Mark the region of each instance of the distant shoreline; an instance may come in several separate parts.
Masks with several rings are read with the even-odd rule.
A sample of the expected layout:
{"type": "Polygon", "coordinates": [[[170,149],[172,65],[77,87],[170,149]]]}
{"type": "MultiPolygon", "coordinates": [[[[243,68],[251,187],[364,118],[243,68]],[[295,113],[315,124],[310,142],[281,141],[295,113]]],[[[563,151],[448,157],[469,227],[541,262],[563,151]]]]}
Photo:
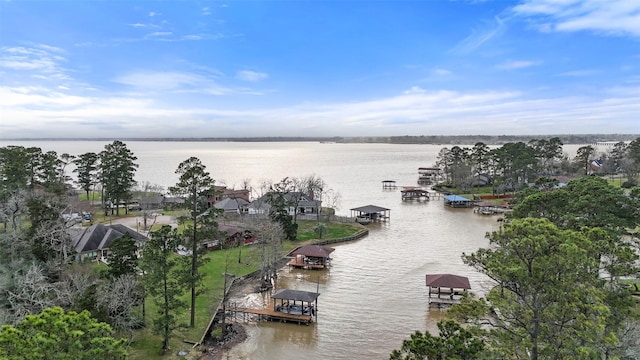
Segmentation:
{"type": "Polygon", "coordinates": [[[156,137],[152,138],[24,138],[0,139],[0,142],[21,141],[112,141],[116,140],[127,141],[154,142],[305,142],[338,143],[375,143],[400,144],[460,145],[474,144],[480,142],[490,145],[498,145],[513,142],[527,142],[533,139],[544,139],[559,138],[563,144],[586,144],[628,142],[640,137],[640,134],[559,134],[557,135],[458,135],[400,136],[340,137],[221,137],[213,138],[205,137],[197,138],[193,137],[175,138],[156,137]]]}

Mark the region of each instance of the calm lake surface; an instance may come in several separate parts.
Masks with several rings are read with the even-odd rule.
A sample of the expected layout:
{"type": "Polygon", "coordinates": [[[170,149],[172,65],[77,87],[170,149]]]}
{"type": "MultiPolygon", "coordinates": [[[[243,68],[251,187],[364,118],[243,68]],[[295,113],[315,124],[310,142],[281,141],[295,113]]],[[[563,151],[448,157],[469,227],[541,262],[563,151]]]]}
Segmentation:
{"type": "MultiPolygon", "coordinates": [[[[424,202],[402,202],[399,190],[383,190],[381,180],[395,180],[398,186],[416,185],[418,167],[432,166],[442,146],[428,145],[348,144],[298,142],[260,143],[211,142],[127,142],[127,146],[138,158],[137,181],[161,185],[166,188],[175,184],[178,178],[174,173],[179,163],[192,156],[199,157],[217,183],[237,188],[247,180],[255,189],[264,180],[278,181],[285,177],[302,177],[314,174],[324,180],[328,187],[339,193],[341,198],[337,214],[349,216],[351,208],[372,204],[391,209],[388,223],[369,225],[369,236],[350,243],[336,244],[331,268],[323,271],[295,270],[284,267],[281,271],[277,287],[319,292],[317,322],[309,326],[268,322],[247,324],[249,339],[226,354],[224,359],[337,359],[354,360],[384,359],[416,330],[437,332],[436,323],[443,318],[443,312],[437,308],[428,306],[425,275],[431,273],[451,273],[469,277],[473,292],[482,297],[492,284],[486,277],[463,264],[460,254],[473,252],[489,244],[484,234],[498,228],[497,217],[478,215],[467,209],[446,209],[441,199],[424,202]]],[[[77,155],[87,152],[101,152],[109,142],[93,141],[2,141],[0,146],[15,145],[40,147],[44,151],[52,150],[77,155]]],[[[253,295],[234,300],[256,306],[267,304],[269,295],[253,295]]],[[[567,153],[574,154],[578,146],[564,147],[567,153]]]]}

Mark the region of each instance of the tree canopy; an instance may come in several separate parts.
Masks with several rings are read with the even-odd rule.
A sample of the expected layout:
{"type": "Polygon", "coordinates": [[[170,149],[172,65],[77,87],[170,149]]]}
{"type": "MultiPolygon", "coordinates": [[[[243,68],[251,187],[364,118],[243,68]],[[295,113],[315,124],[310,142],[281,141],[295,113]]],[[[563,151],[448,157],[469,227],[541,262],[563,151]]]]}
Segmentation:
{"type": "Polygon", "coordinates": [[[126,358],[126,339],[113,339],[113,331],[108,324],[99,322],[91,317],[88,311],[77,313],[72,311],[66,312],[60,307],[46,309],[38,315],[27,315],[25,319],[14,327],[6,324],[0,328],[0,358],[5,358],[9,360],[91,360],[100,359],[113,360],[126,358]]]}

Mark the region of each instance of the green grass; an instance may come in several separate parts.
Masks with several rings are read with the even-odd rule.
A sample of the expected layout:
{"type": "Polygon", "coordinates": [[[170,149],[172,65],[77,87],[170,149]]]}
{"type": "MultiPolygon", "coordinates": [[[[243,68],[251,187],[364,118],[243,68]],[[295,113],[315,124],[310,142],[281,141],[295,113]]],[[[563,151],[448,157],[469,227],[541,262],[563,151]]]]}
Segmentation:
{"type": "Polygon", "coordinates": [[[85,191],[82,191],[78,193],[78,195],[79,199],[83,201],[88,200],[95,201],[99,201],[101,198],[101,193],[98,191],[90,191],[89,194],[89,198],[87,198],[87,195],[85,191]]]}
{"type": "MultiPolygon", "coordinates": [[[[323,239],[336,239],[350,236],[357,232],[360,228],[351,223],[325,223],[327,228],[322,236],[323,239]]],[[[316,239],[319,239],[319,235],[315,230],[315,228],[318,223],[317,221],[307,220],[298,221],[298,233],[297,237],[299,242],[303,242],[316,239]]]]}
{"type": "MultiPolygon", "coordinates": [[[[160,355],[159,350],[161,346],[161,338],[151,333],[152,316],[157,312],[157,308],[150,297],[146,300],[147,328],[135,332],[131,346],[130,359],[161,359],[167,357],[174,357],[176,351],[183,349],[188,350],[192,346],[182,340],[186,340],[196,342],[200,340],[223,295],[223,291],[225,266],[228,262],[227,272],[239,277],[246,275],[258,269],[260,264],[259,257],[259,248],[255,246],[243,246],[241,254],[240,263],[238,263],[241,248],[236,248],[208,252],[205,257],[208,261],[199,269],[204,275],[203,287],[196,299],[196,309],[195,324],[193,328],[188,327],[190,320],[190,307],[184,308],[177,315],[177,322],[185,326],[173,332],[170,344],[172,351],[164,356],[160,355]]],[[[187,290],[182,298],[190,306],[190,290],[187,290]]]]}

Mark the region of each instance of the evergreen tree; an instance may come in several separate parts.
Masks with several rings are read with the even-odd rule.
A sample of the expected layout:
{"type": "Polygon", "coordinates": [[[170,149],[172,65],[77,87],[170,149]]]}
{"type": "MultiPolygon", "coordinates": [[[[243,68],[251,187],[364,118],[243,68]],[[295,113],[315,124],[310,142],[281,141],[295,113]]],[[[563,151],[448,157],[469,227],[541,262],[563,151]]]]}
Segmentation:
{"type": "MultiPolygon", "coordinates": [[[[106,200],[110,201],[116,208],[116,215],[119,215],[120,204],[124,202],[125,206],[131,198],[131,188],[135,185],[134,174],[139,165],[135,163],[136,158],[123,142],[117,140],[105,146],[105,150],[100,153],[100,166],[103,188],[105,192],[106,200]]],[[[112,214],[114,209],[111,209],[112,214]]]]}
{"type": "Polygon", "coordinates": [[[73,172],[77,173],[77,183],[85,192],[88,200],[90,200],[89,196],[90,192],[95,184],[96,172],[98,168],[98,164],[99,156],[92,152],[87,152],[77,157],[73,162],[76,166],[73,172]]]}
{"type": "Polygon", "coordinates": [[[138,261],[137,254],[137,247],[135,241],[129,233],[127,233],[121,237],[114,240],[113,241],[110,247],[109,268],[107,272],[110,277],[115,278],[128,274],[135,275],[137,270],[138,261]]]}
{"type": "Polygon", "coordinates": [[[108,324],[97,321],[91,317],[88,311],[77,313],[72,311],[66,312],[60,307],[45,309],[42,313],[35,315],[29,315],[21,322],[15,326],[4,325],[0,329],[0,358],[12,360],[46,360],[50,359],[67,360],[90,360],[101,359],[110,360],[125,359],[127,354],[125,339],[116,340],[113,336],[113,331],[108,324]]]}
{"type": "Polygon", "coordinates": [[[191,289],[191,308],[190,327],[195,326],[195,304],[197,293],[197,288],[203,279],[198,269],[203,260],[202,256],[203,248],[201,244],[203,239],[214,239],[217,235],[217,224],[214,216],[220,211],[215,208],[208,208],[208,195],[215,195],[214,181],[210,176],[205,167],[198,158],[192,157],[180,163],[175,173],[180,175],[179,182],[169,189],[171,193],[181,196],[185,199],[185,205],[190,212],[188,219],[190,223],[184,233],[187,238],[185,242],[191,249],[191,269],[189,282],[191,289]]]}
{"type": "Polygon", "coordinates": [[[184,270],[181,266],[181,258],[173,252],[181,242],[176,230],[165,224],[160,230],[151,233],[151,238],[145,248],[142,264],[146,293],[151,295],[158,309],[157,315],[153,320],[153,332],[162,336],[162,351],[169,350],[169,340],[173,331],[178,325],[175,314],[176,310],[186,307],[186,303],[180,299],[186,289],[184,275],[184,270]]]}

